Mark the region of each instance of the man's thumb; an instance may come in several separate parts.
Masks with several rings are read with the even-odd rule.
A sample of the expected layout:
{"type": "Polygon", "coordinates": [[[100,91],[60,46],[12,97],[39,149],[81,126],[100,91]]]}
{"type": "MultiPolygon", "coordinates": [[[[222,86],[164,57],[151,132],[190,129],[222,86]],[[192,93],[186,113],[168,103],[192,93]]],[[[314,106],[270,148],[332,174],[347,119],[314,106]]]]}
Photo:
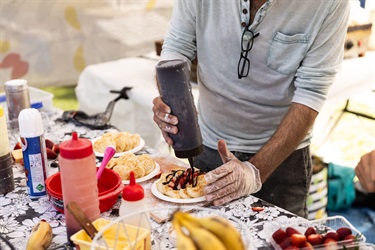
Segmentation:
{"type": "Polygon", "coordinates": [[[218,151],[222,160],[224,164],[231,160],[233,158],[233,154],[228,150],[226,142],[222,139],[221,138],[218,142],[218,151]]]}

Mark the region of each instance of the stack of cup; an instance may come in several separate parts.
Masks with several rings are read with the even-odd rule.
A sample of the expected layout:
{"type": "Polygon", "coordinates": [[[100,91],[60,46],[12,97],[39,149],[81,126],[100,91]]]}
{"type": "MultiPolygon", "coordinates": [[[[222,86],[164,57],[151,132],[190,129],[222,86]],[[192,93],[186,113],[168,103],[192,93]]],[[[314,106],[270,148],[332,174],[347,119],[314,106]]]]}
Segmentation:
{"type": "Polygon", "coordinates": [[[10,192],[14,190],[14,183],[12,166],[13,162],[10,152],[9,141],[7,129],[7,125],[3,107],[1,105],[0,108],[0,146],[1,144],[0,151],[0,194],[4,194],[10,192]]]}
{"type": "Polygon", "coordinates": [[[9,124],[10,129],[18,129],[19,126],[18,121],[18,117],[21,110],[31,107],[30,100],[29,90],[28,88],[27,81],[23,79],[13,79],[4,83],[5,88],[6,98],[8,110],[9,124]]]}

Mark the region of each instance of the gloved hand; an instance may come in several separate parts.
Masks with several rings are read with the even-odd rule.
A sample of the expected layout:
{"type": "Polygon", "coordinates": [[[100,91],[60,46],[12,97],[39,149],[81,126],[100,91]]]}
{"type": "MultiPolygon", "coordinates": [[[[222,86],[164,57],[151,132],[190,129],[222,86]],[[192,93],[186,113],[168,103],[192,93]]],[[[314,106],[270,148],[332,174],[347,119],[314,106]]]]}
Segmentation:
{"type": "Polygon", "coordinates": [[[256,167],[249,162],[242,162],[233,155],[228,149],[224,140],[218,140],[218,150],[224,164],[218,168],[211,171],[205,174],[205,179],[208,184],[204,188],[205,197],[207,201],[213,201],[214,206],[225,204],[233,200],[256,192],[260,190],[262,186],[259,171],[256,167]]]}

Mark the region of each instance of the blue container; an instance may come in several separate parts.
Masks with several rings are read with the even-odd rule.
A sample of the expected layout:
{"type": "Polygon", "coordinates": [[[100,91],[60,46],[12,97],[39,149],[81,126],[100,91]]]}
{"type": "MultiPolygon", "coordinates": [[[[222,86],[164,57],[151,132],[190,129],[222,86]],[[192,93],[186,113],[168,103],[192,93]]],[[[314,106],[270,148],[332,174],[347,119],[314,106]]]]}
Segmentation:
{"type": "Polygon", "coordinates": [[[47,163],[45,160],[46,150],[44,136],[39,136],[37,137],[29,138],[21,137],[23,158],[24,162],[25,169],[25,173],[27,177],[27,190],[30,197],[37,197],[41,196],[46,195],[46,188],[45,181],[47,177],[46,169],[47,163]]]}
{"type": "Polygon", "coordinates": [[[42,119],[41,115],[37,109],[31,108],[21,110],[19,117],[18,117],[20,133],[25,172],[27,179],[27,190],[30,197],[38,197],[46,195],[46,188],[45,181],[47,178],[47,158],[46,149],[42,119]]]}

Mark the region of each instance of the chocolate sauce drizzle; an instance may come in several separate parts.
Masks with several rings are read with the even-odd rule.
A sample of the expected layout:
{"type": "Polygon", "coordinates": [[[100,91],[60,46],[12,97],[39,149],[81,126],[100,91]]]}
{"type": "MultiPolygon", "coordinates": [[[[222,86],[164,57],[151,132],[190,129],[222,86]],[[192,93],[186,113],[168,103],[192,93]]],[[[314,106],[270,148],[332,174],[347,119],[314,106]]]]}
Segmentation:
{"type": "Polygon", "coordinates": [[[166,185],[167,185],[173,181],[174,180],[173,190],[177,190],[186,188],[186,185],[190,184],[194,187],[197,185],[198,181],[198,176],[204,173],[198,170],[194,170],[194,168],[190,168],[186,170],[172,170],[171,173],[166,176],[166,181],[161,184],[166,185]],[[195,173],[197,173],[195,177],[194,176],[195,173]],[[181,183],[182,179],[184,181],[181,183]]]}

